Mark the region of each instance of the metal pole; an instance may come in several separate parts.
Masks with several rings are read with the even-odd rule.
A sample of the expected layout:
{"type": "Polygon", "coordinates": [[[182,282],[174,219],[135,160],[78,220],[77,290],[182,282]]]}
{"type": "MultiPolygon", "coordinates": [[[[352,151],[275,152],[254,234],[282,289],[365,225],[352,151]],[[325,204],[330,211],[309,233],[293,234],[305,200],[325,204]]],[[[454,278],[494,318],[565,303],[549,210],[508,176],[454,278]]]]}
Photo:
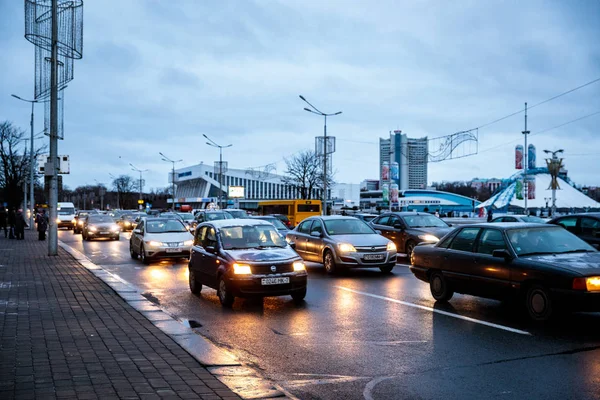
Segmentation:
{"type": "MultiPolygon", "coordinates": [[[[139,200],[142,200],[142,171],[140,171],[140,179],[139,186],[140,184],[139,196],[139,200]]],[[[138,209],[142,209],[142,204],[139,204],[138,207],[138,209]]]]}
{"type": "Polygon", "coordinates": [[[322,209],[322,215],[327,215],[327,157],[327,131],[326,127],[327,119],[327,115],[324,115],[324,146],[323,169],[323,191],[322,196],[323,200],[322,209]]]}
{"type": "Polygon", "coordinates": [[[172,193],[173,198],[172,209],[173,213],[175,210],[175,185],[174,181],[175,175],[175,171],[174,166],[175,162],[173,162],[172,165],[172,189],[173,195],[172,193]]]}
{"type": "Polygon", "coordinates": [[[31,116],[30,127],[31,131],[30,146],[30,155],[29,159],[30,165],[30,178],[29,176],[30,194],[29,198],[30,206],[30,222],[29,226],[32,231],[34,228],[34,210],[35,206],[34,191],[34,159],[33,155],[34,151],[34,102],[31,102],[32,109],[31,112],[31,116]]]}
{"type": "Polygon", "coordinates": [[[49,196],[49,228],[48,255],[53,256],[57,255],[58,240],[57,223],[56,224],[57,214],[58,190],[57,183],[58,161],[58,87],[57,83],[58,79],[58,35],[57,0],[52,0],[51,20],[52,24],[52,35],[51,42],[52,46],[51,65],[51,93],[50,116],[50,123],[51,127],[50,132],[50,175],[51,173],[49,196]]]}
{"type": "Polygon", "coordinates": [[[223,209],[222,198],[222,149],[223,148],[219,147],[220,154],[219,169],[219,186],[220,190],[219,191],[219,208],[222,209],[223,209]]]}
{"type": "Polygon", "coordinates": [[[529,133],[527,129],[527,102],[525,102],[525,128],[523,132],[525,140],[525,146],[523,151],[524,155],[524,176],[523,180],[524,202],[524,209],[525,215],[528,215],[528,184],[527,180],[528,162],[528,150],[527,137],[529,133]]]}

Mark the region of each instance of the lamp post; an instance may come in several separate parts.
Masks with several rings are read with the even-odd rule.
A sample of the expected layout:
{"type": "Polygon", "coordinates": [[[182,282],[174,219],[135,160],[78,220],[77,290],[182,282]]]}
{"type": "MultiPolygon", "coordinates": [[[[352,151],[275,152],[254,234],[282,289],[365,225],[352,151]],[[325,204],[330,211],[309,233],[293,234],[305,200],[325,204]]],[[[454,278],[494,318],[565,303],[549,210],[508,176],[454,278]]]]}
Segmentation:
{"type": "Polygon", "coordinates": [[[543,151],[547,154],[551,154],[551,158],[546,160],[547,166],[552,179],[551,178],[552,199],[551,197],[552,202],[551,217],[554,217],[556,212],[556,191],[559,187],[558,182],[558,175],[562,166],[562,159],[558,158],[557,154],[561,153],[565,150],[560,149],[555,151],[545,150],[543,151]]]}
{"type": "Polygon", "coordinates": [[[321,111],[309,102],[301,95],[299,95],[300,99],[307,103],[312,109],[306,108],[305,106],[304,110],[311,113],[325,117],[324,118],[324,140],[323,163],[323,191],[322,196],[323,202],[322,214],[325,215],[327,214],[327,203],[328,199],[327,186],[327,157],[328,153],[327,130],[327,116],[333,116],[338,115],[342,113],[342,110],[335,113],[325,113],[321,111]]]}
{"type": "Polygon", "coordinates": [[[139,201],[138,201],[140,211],[142,208],[142,201],[143,201],[142,197],[142,193],[143,189],[142,182],[143,182],[142,177],[143,172],[147,172],[148,170],[149,169],[141,170],[137,168],[131,163],[129,163],[132,168],[133,171],[139,172],[140,176],[139,183],[139,201]]]}
{"type": "Polygon", "coordinates": [[[222,210],[223,209],[222,198],[222,187],[223,183],[222,181],[223,171],[222,150],[223,148],[227,148],[232,146],[232,144],[226,145],[225,146],[219,145],[211,139],[205,134],[202,135],[210,142],[206,142],[207,145],[214,147],[219,148],[219,206],[222,210]]]}
{"type": "Polygon", "coordinates": [[[181,159],[176,161],[172,160],[166,156],[161,152],[158,153],[163,157],[162,160],[166,162],[171,162],[172,164],[172,210],[174,213],[175,209],[175,167],[174,169],[175,163],[182,162],[183,160],[181,159]]]}

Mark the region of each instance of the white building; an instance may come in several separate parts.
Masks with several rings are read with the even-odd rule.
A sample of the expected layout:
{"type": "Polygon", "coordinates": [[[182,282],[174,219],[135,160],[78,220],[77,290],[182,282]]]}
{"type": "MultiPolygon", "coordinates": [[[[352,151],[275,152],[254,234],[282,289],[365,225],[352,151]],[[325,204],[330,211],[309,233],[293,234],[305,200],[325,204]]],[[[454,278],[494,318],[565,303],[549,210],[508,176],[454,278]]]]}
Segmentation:
{"type": "MultiPolygon", "coordinates": [[[[415,139],[409,138],[399,130],[391,132],[389,139],[380,138],[380,175],[384,162],[388,162],[391,167],[392,162],[397,162],[399,166],[399,178],[397,182],[399,190],[416,189],[427,189],[428,145],[428,141],[427,137],[415,139]]],[[[383,183],[380,177],[380,184],[383,183]]]]}

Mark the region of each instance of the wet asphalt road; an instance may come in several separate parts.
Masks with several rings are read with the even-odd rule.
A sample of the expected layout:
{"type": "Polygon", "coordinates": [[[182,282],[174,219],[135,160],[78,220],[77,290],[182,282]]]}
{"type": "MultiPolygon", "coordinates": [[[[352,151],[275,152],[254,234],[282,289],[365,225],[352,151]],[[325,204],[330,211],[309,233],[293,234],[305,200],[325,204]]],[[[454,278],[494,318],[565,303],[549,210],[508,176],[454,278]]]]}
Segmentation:
{"type": "Polygon", "coordinates": [[[305,303],[297,306],[290,297],[268,298],[263,301],[237,299],[232,310],[221,309],[215,290],[204,287],[199,297],[192,295],[187,287],[187,261],[159,261],[147,266],[129,256],[129,233],[123,233],[119,242],[105,241],[82,242],[81,236],[68,231],[59,231],[59,239],[87,256],[95,263],[140,288],[147,297],[181,320],[191,320],[200,324],[196,331],[222,346],[300,399],[351,399],[526,398],[600,398],[600,313],[568,315],[547,326],[536,326],[520,316],[517,309],[499,302],[457,295],[445,306],[437,306],[429,294],[428,285],[415,279],[405,265],[398,265],[391,275],[383,275],[377,270],[353,270],[338,276],[327,276],[320,265],[309,266],[309,288],[305,303]]]}

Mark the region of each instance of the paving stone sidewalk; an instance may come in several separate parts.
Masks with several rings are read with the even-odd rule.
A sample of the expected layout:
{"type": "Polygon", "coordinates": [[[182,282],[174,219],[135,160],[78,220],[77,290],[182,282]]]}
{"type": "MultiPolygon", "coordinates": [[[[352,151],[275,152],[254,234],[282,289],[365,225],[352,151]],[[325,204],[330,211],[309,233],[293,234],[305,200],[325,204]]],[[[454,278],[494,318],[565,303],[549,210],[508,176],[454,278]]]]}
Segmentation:
{"type": "Polygon", "coordinates": [[[26,231],[25,240],[9,240],[0,235],[0,399],[83,399],[136,398],[147,399],[170,398],[233,399],[240,398],[207,371],[201,364],[116,294],[111,288],[78,263],[60,247],[58,256],[47,257],[47,242],[38,241],[36,232],[26,231]]]}

